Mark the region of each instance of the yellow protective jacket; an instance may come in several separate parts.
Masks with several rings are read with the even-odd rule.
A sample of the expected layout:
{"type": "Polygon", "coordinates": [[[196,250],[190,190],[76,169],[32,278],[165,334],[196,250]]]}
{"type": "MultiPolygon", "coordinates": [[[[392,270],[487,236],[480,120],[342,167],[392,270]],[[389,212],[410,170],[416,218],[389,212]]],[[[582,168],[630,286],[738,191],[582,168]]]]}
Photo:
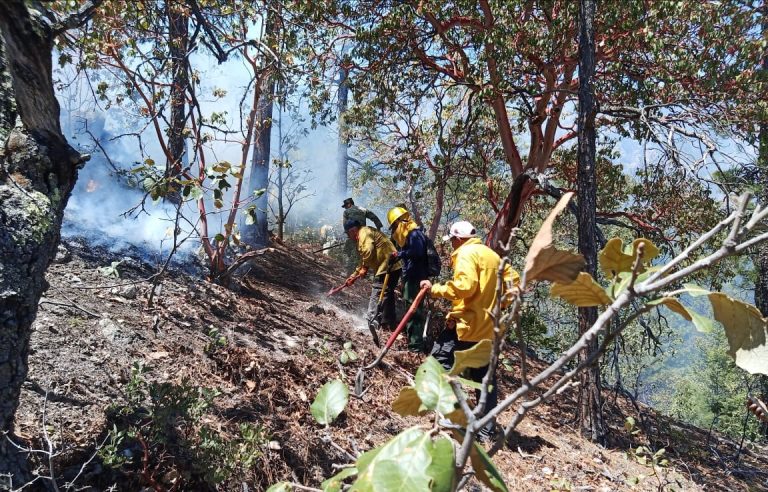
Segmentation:
{"type": "MultiPolygon", "coordinates": [[[[357,249],[361,259],[361,263],[355,271],[353,275],[357,275],[363,266],[367,267],[375,275],[385,274],[387,270],[389,258],[396,250],[389,238],[379,231],[368,226],[364,226],[359,228],[357,249]]],[[[402,267],[399,261],[392,266],[392,270],[400,270],[402,267]]]]}
{"type": "MultiPolygon", "coordinates": [[[[501,262],[500,257],[477,238],[471,238],[455,250],[451,256],[453,272],[453,278],[445,284],[432,284],[431,295],[435,297],[441,297],[452,301],[452,308],[447,318],[455,320],[458,339],[462,341],[480,341],[484,339],[493,339],[493,321],[488,312],[493,306],[496,300],[496,282],[498,269],[501,262]]],[[[504,270],[505,285],[519,285],[519,274],[507,265],[504,270]]]]}

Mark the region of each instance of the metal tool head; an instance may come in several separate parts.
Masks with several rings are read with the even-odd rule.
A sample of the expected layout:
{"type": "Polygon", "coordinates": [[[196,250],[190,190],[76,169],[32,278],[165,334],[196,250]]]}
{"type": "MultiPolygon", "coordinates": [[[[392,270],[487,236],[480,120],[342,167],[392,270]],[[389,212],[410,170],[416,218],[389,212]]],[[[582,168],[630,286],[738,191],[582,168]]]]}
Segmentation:
{"type": "Polygon", "coordinates": [[[363,368],[360,368],[357,373],[355,379],[355,395],[359,398],[363,397],[364,389],[364,372],[363,368]]]}
{"type": "Polygon", "coordinates": [[[380,343],[377,332],[377,330],[379,327],[379,322],[377,319],[373,319],[375,320],[369,321],[368,326],[369,330],[371,333],[374,343],[377,348],[381,346],[380,343]]]}

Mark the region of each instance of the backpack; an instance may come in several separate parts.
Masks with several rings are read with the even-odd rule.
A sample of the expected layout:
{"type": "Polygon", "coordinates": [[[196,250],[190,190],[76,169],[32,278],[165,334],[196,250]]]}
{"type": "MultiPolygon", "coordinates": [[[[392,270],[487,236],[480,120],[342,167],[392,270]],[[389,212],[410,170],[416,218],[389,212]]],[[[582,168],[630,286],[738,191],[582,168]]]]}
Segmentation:
{"type": "Polygon", "coordinates": [[[440,257],[438,253],[432,240],[425,234],[424,236],[426,241],[426,252],[427,272],[429,277],[438,277],[441,272],[442,262],[440,257]]]}

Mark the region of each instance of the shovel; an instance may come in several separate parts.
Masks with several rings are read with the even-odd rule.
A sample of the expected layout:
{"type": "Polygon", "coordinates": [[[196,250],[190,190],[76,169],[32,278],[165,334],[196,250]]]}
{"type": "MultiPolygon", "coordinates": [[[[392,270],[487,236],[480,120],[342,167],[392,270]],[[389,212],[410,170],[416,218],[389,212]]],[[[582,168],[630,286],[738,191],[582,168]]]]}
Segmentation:
{"type": "Polygon", "coordinates": [[[363,394],[364,378],[364,371],[372,369],[380,363],[391,347],[397,337],[404,328],[426,295],[429,289],[424,286],[419,292],[411,305],[396,328],[390,336],[382,350],[374,361],[369,365],[361,367],[356,374],[355,383],[355,396],[361,398],[363,394]]]}

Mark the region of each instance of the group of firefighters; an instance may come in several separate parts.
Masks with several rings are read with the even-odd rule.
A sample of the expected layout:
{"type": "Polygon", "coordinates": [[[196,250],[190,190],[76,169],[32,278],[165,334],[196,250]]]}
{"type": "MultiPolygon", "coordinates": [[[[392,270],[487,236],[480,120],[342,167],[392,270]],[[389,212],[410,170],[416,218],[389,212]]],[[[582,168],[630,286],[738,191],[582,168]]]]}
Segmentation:
{"type": "MultiPolygon", "coordinates": [[[[472,224],[466,221],[454,222],[443,240],[449,241],[453,251],[451,255],[452,278],[444,283],[432,283],[429,278],[427,259],[427,236],[402,204],[388,210],[387,217],[391,239],[381,231],[383,224],[373,212],[355,205],[352,197],[343,201],[343,226],[348,239],[344,250],[355,248],[359,256],[359,263],[344,284],[350,286],[370,272],[373,276],[367,318],[370,324],[380,315],[380,327],[392,327],[396,326],[395,289],[402,276],[403,285],[402,298],[409,306],[422,288],[429,290],[429,296],[451,300],[451,309],[446,318],[445,328],[431,347],[426,347],[423,338],[423,330],[426,317],[424,306],[419,306],[406,326],[409,351],[431,353],[447,371],[453,366],[455,350],[468,350],[482,340],[492,340],[494,336],[494,324],[490,312],[496,301],[496,279],[501,260],[498,254],[483,244],[472,224]],[[366,225],[367,219],[375,224],[375,228],[366,225]]],[[[506,264],[504,271],[504,284],[508,290],[519,283],[519,275],[506,264]]],[[[496,406],[498,398],[497,384],[494,376],[484,409],[490,409],[496,406]]],[[[470,378],[480,383],[488,370],[486,366],[471,370],[470,378]]],[[[489,440],[496,423],[491,422],[477,435],[480,440],[489,440]]]]}

